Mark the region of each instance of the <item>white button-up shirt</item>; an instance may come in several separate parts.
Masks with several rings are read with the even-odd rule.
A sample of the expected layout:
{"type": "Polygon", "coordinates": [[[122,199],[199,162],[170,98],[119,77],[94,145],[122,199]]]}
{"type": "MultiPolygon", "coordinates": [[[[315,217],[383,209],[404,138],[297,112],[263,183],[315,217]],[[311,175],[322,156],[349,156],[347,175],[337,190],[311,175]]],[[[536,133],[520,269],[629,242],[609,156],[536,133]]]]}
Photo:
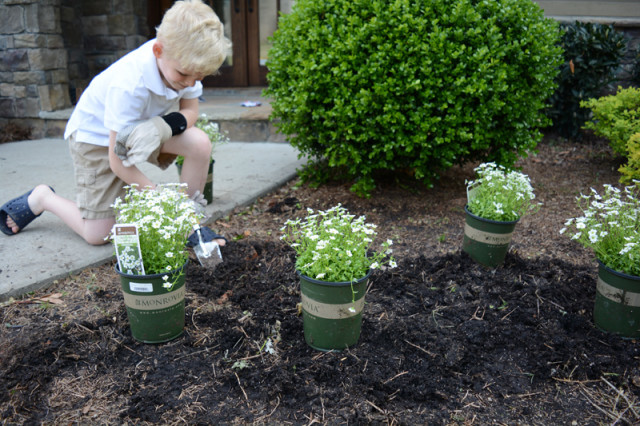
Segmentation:
{"type": "Polygon", "coordinates": [[[163,83],[152,48],[155,39],[147,42],[137,49],[124,56],[94,78],[81,96],[67,124],[64,136],[65,140],[76,131],[76,141],[103,146],[109,146],[109,130],[118,132],[129,125],[178,110],[180,98],[189,99],[198,98],[202,93],[202,84],[198,80],[193,87],[188,87],[178,92],[168,87],[163,83]]]}

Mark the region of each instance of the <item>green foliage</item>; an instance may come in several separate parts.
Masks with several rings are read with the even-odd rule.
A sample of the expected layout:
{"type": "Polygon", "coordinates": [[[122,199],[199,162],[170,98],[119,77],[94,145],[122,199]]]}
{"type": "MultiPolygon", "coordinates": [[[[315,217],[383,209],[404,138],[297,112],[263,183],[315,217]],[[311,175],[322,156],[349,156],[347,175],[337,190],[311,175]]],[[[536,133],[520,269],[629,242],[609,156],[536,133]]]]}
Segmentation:
{"type": "Polygon", "coordinates": [[[628,163],[619,169],[622,174],[620,181],[628,183],[633,179],[640,179],[640,148],[637,135],[640,131],[640,89],[631,87],[626,89],[619,87],[616,94],[582,102],[581,106],[590,109],[593,115],[592,119],[585,124],[585,128],[594,130],[596,135],[606,137],[613,151],[628,158],[628,163]]]}
{"type": "Polygon", "coordinates": [[[631,87],[626,89],[619,87],[618,92],[614,95],[606,96],[581,102],[581,106],[590,110],[592,114],[591,120],[585,124],[585,128],[594,130],[596,135],[607,138],[613,150],[619,154],[623,155],[627,155],[627,143],[630,137],[635,133],[640,132],[640,89],[631,87]]]}
{"type": "Polygon", "coordinates": [[[307,172],[306,176],[321,180],[340,167],[357,180],[351,189],[366,196],[376,187],[372,176],[376,170],[413,169],[416,178],[428,184],[443,170],[468,160],[489,160],[509,165],[536,146],[541,137],[539,128],[549,122],[541,111],[554,89],[554,78],[561,60],[561,50],[557,45],[560,35],[555,22],[544,18],[541,9],[529,0],[323,0],[298,0],[291,14],[282,17],[269,55],[269,87],[265,93],[273,98],[273,118],[279,128],[302,153],[318,160],[325,160],[329,167],[307,172]]]}
{"type": "Polygon", "coordinates": [[[562,136],[573,138],[579,137],[580,129],[588,118],[589,112],[580,106],[580,102],[595,96],[614,80],[616,73],[626,49],[626,42],[624,34],[615,30],[612,26],[590,23],[576,22],[572,24],[566,24],[562,25],[563,33],[561,45],[564,50],[564,62],[560,67],[560,71],[556,79],[558,88],[551,98],[552,107],[548,110],[547,114],[553,121],[555,130],[562,136]]]}
{"type": "Polygon", "coordinates": [[[628,158],[627,164],[619,168],[622,175],[620,179],[621,183],[629,183],[635,180],[640,180],[640,133],[636,133],[630,137],[627,144],[628,158]]]}

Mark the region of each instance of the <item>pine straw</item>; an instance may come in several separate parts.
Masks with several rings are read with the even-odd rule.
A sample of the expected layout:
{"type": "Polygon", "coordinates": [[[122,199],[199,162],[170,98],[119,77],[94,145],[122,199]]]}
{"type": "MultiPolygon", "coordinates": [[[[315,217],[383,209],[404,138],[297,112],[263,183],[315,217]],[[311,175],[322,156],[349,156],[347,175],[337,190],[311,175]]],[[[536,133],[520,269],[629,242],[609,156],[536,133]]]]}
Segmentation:
{"type": "Polygon", "coordinates": [[[628,390],[618,388],[608,381],[606,378],[602,377],[599,384],[591,387],[584,384],[580,384],[580,391],[592,406],[612,420],[611,426],[620,423],[632,425],[640,423],[640,403],[635,395],[628,390]]]}

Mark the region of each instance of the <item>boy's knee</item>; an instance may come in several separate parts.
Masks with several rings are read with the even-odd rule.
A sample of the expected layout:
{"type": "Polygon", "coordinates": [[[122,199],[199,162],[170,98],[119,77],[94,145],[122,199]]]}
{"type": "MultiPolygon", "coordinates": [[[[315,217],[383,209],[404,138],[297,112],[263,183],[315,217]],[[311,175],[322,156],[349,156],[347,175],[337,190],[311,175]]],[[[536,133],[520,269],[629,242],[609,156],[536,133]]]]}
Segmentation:
{"type": "Polygon", "coordinates": [[[89,244],[94,246],[98,246],[106,244],[109,242],[106,238],[107,237],[106,235],[101,238],[98,236],[92,235],[88,235],[90,236],[85,236],[85,241],[89,244]]]}
{"type": "Polygon", "coordinates": [[[109,237],[115,221],[112,217],[107,219],[98,219],[85,222],[85,227],[82,236],[87,243],[91,245],[97,246],[106,244],[110,242],[109,237]]]}
{"type": "Polygon", "coordinates": [[[198,155],[210,155],[212,146],[211,142],[207,134],[203,132],[198,132],[197,137],[195,141],[195,146],[197,147],[198,155]]]}

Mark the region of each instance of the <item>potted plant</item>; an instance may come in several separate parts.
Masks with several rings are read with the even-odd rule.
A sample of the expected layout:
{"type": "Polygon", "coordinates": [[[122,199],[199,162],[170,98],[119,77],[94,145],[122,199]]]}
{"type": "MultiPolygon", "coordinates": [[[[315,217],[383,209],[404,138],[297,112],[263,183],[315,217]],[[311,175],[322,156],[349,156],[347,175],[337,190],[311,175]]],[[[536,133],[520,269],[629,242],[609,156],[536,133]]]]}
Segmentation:
{"type": "MultiPolygon", "coordinates": [[[[208,204],[212,202],[213,198],[213,169],[215,161],[213,157],[217,147],[229,141],[228,137],[220,132],[218,123],[211,122],[208,116],[203,113],[198,118],[195,124],[196,127],[202,130],[207,134],[212,145],[211,156],[207,178],[204,189],[203,194],[208,204]]],[[[181,176],[184,157],[179,155],[176,159],[176,165],[179,174],[181,176]]]]}
{"type": "Polygon", "coordinates": [[[189,234],[198,223],[200,216],[196,213],[194,205],[185,192],[186,184],[167,184],[159,186],[155,189],[147,188],[140,189],[135,185],[131,185],[123,199],[118,197],[112,207],[116,210],[116,222],[110,236],[115,246],[118,261],[116,271],[120,277],[127,312],[133,337],[146,343],[156,343],[171,340],[182,334],[184,323],[185,268],[188,260],[186,245],[189,234]]]}
{"type": "Polygon", "coordinates": [[[307,210],[308,214],[305,219],[288,220],[282,229],[283,233],[282,239],[290,245],[297,254],[296,269],[300,278],[304,332],[305,340],[311,347],[321,350],[341,350],[354,345],[359,340],[366,287],[372,270],[387,267],[396,267],[395,261],[391,255],[392,240],[383,241],[381,251],[375,252],[369,251],[377,235],[375,224],[365,223],[365,216],[355,217],[339,204],[328,210],[315,212],[311,209],[307,210]]]}
{"type": "Polygon", "coordinates": [[[539,204],[534,202],[535,195],[528,176],[515,170],[508,170],[502,166],[491,162],[480,164],[475,170],[478,179],[471,181],[467,181],[467,204],[465,208],[466,217],[464,233],[463,250],[479,263],[489,267],[496,267],[502,263],[509,247],[514,229],[520,218],[539,210],[539,204]]]}
{"type": "Polygon", "coordinates": [[[570,232],[571,239],[594,251],[599,265],[594,312],[594,321],[597,327],[624,337],[636,338],[640,335],[640,181],[635,180],[634,185],[624,187],[622,190],[610,185],[604,185],[604,192],[601,196],[593,187],[590,194],[577,197],[578,206],[582,211],[582,216],[569,219],[560,233],[570,232]]]}

